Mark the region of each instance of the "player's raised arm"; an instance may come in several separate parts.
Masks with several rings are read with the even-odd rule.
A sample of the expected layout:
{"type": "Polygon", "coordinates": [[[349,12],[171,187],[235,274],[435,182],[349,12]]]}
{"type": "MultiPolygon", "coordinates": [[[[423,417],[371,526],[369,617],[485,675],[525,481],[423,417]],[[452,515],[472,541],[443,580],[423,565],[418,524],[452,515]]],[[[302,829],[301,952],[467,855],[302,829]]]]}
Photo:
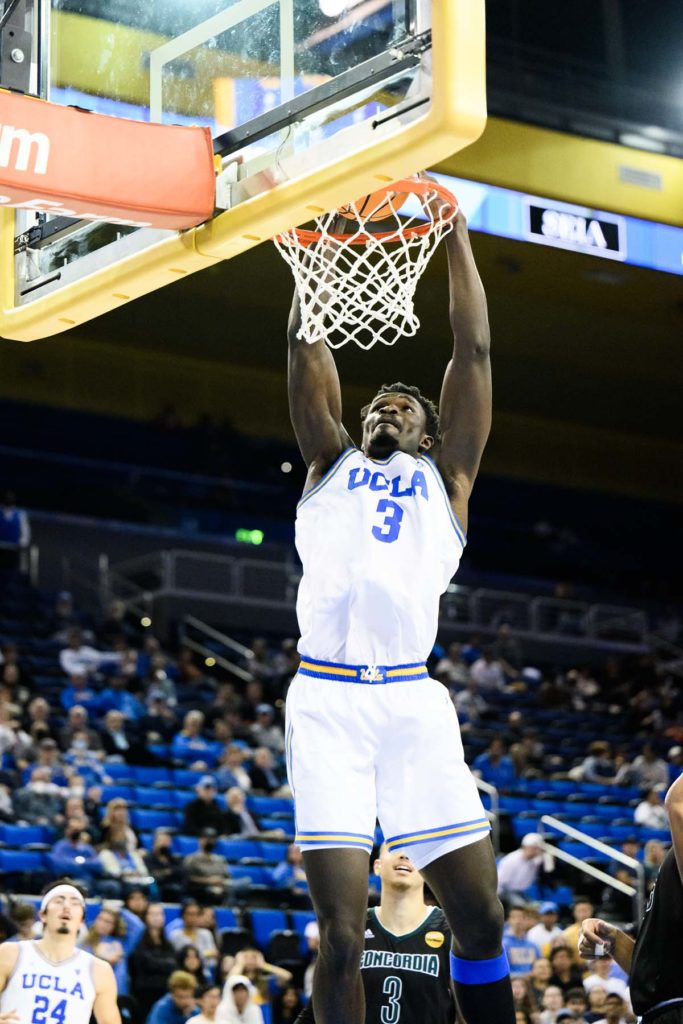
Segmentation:
{"type": "Polygon", "coordinates": [[[299,299],[295,291],[288,324],[289,357],[288,362],[288,387],[290,415],[302,456],[309,470],[309,484],[321,476],[346,448],[353,444],[341,423],[342,412],[341,389],[337,370],[332,353],[323,340],[310,344],[297,337],[301,322],[299,299]]]}
{"type": "Polygon", "coordinates": [[[683,774],[670,786],[666,795],[665,802],[670,824],[674,853],[681,881],[683,884],[683,774]]]}
{"type": "Polygon", "coordinates": [[[93,1006],[93,1011],[97,1024],[121,1024],[121,1018],[117,1003],[117,988],[114,974],[111,966],[107,961],[96,959],[94,967],[94,981],[96,994],[93,1006]]]}
{"type": "Polygon", "coordinates": [[[471,248],[465,217],[460,211],[455,220],[453,230],[445,238],[448,260],[450,304],[449,313],[454,340],[453,354],[446,371],[442,387],[439,410],[442,439],[436,462],[450,490],[454,507],[463,527],[467,529],[467,505],[491,426],[492,396],[490,358],[490,336],[486,298],[471,248]]]}

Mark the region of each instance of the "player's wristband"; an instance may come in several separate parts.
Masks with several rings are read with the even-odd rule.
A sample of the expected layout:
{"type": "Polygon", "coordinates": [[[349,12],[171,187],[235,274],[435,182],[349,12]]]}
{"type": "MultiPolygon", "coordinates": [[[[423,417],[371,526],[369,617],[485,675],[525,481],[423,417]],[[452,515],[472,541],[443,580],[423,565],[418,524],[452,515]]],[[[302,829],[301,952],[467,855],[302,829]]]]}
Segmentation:
{"type": "Polygon", "coordinates": [[[509,965],[505,949],[501,954],[495,958],[484,960],[468,960],[460,958],[450,952],[450,972],[453,980],[462,984],[471,985],[485,984],[498,981],[509,975],[509,965]]]}

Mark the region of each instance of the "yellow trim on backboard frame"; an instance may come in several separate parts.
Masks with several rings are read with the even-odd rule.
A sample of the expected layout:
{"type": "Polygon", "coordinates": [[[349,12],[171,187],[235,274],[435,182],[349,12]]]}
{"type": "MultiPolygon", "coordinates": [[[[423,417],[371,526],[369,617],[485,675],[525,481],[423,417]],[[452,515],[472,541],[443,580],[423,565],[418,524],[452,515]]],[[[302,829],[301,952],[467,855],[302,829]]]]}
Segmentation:
{"type": "Polygon", "coordinates": [[[9,209],[0,210],[0,337],[26,342],[55,335],[185,276],[232,257],[290,227],[310,221],[313,209],[330,210],[356,196],[443,160],[478,139],[486,124],[485,57],[485,0],[434,0],[432,11],[432,56],[433,98],[426,114],[362,151],[346,155],[297,178],[282,182],[267,192],[247,200],[201,226],[173,236],[123,260],[110,265],[22,307],[14,307],[14,211],[9,209]]]}

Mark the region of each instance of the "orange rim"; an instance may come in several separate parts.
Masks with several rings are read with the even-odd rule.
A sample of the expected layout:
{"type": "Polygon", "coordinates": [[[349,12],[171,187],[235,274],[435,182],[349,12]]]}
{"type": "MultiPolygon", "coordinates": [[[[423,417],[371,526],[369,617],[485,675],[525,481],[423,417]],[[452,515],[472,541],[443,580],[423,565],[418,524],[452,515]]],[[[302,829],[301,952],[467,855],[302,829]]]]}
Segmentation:
{"type": "MultiPolygon", "coordinates": [[[[406,178],[374,191],[373,195],[381,196],[386,194],[399,192],[412,194],[420,198],[435,192],[448,206],[443,218],[444,223],[449,223],[456,217],[459,207],[458,200],[449,190],[437,182],[416,178],[406,178]]],[[[373,233],[361,232],[340,233],[328,232],[328,237],[349,245],[364,245],[372,241],[380,240],[418,237],[430,234],[436,224],[432,219],[422,224],[396,228],[390,231],[373,233]]],[[[322,232],[310,229],[294,228],[292,232],[280,234],[277,239],[283,244],[293,246],[291,233],[295,235],[300,246],[307,247],[319,241],[322,236],[322,232]]]]}

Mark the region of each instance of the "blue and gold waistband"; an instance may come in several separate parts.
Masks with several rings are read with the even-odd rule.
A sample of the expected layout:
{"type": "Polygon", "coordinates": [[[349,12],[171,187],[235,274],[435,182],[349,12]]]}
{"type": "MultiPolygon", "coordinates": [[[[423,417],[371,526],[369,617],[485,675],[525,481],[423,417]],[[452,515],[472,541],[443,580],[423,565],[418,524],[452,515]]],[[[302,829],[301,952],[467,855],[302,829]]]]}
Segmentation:
{"type": "Polygon", "coordinates": [[[321,679],[327,679],[345,682],[375,685],[418,680],[429,678],[426,665],[422,663],[393,666],[371,665],[349,665],[325,662],[302,656],[298,671],[300,675],[321,679]]]}

